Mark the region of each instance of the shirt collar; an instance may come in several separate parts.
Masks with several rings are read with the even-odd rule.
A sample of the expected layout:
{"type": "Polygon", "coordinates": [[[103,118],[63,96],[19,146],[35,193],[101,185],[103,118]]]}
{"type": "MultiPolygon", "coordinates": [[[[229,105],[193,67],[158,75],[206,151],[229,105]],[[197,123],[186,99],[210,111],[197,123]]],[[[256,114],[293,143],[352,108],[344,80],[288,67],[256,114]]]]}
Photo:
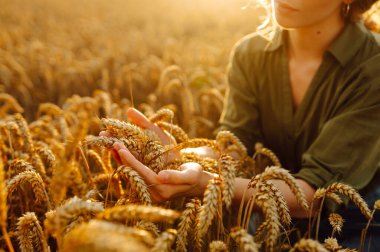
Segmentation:
{"type": "MultiPolygon", "coordinates": [[[[361,47],[369,33],[362,22],[355,22],[353,23],[348,23],[342,32],[327,50],[330,53],[335,57],[342,66],[346,65],[361,47]]],[[[267,51],[274,51],[278,49],[285,44],[285,31],[281,29],[276,30],[273,38],[269,41],[264,50],[267,51]]]]}
{"type": "Polygon", "coordinates": [[[342,32],[337,38],[331,45],[327,51],[338,60],[338,61],[343,67],[347,64],[362,46],[368,36],[369,32],[365,27],[362,22],[351,23],[347,24],[345,28],[342,32]]]}
{"type": "Polygon", "coordinates": [[[283,45],[285,41],[284,40],[284,31],[280,28],[278,28],[275,32],[273,38],[269,40],[265,48],[264,47],[264,51],[274,51],[278,49],[283,45]]]}

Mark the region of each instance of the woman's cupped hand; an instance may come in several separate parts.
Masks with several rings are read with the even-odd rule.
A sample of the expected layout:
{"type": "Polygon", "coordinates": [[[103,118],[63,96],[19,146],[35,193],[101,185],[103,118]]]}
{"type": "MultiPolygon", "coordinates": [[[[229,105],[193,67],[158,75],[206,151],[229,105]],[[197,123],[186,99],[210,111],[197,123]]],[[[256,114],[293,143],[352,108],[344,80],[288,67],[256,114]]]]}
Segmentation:
{"type": "MultiPolygon", "coordinates": [[[[135,158],[133,154],[121,143],[114,143],[112,151],[113,156],[120,165],[128,165],[137,172],[143,178],[149,189],[151,196],[153,202],[163,202],[177,197],[186,196],[202,196],[209,180],[214,176],[210,173],[204,172],[199,164],[194,162],[182,164],[177,170],[161,170],[158,174],[135,158]]],[[[163,145],[172,144],[175,140],[158,126],[153,123],[140,112],[133,108],[127,110],[127,117],[135,124],[142,128],[151,130],[158,135],[163,145]]],[[[181,157],[179,153],[174,151],[168,154],[170,160],[181,157]]],[[[100,136],[110,136],[107,131],[100,132],[100,136]]]]}

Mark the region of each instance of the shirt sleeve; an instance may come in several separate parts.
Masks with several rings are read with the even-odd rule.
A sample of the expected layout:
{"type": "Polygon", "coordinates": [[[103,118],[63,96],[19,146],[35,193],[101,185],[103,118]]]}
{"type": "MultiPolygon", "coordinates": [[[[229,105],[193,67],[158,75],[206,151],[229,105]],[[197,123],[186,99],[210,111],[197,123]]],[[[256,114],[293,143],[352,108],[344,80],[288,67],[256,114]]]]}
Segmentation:
{"type": "Polygon", "coordinates": [[[236,47],[233,53],[228,66],[228,85],[225,98],[223,111],[219,122],[221,126],[218,130],[228,130],[235,134],[244,144],[247,148],[249,154],[252,154],[254,143],[260,139],[258,106],[258,102],[254,87],[254,79],[252,65],[252,58],[244,51],[244,46],[241,45],[236,47]],[[251,71],[246,70],[251,68],[251,71]]]}
{"type": "Polygon", "coordinates": [[[303,179],[317,188],[325,187],[334,182],[340,182],[349,184],[358,190],[362,189],[368,185],[378,170],[380,161],[380,77],[376,78],[364,78],[357,89],[345,98],[341,99],[340,104],[335,115],[323,125],[319,135],[302,157],[302,169],[294,176],[303,179]]]}

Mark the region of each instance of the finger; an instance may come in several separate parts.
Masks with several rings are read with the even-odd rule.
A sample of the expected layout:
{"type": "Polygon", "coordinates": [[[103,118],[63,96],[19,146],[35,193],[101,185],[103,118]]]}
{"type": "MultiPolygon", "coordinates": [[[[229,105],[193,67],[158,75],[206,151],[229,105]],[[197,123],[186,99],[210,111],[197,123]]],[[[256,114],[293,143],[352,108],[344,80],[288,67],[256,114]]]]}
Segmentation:
{"type": "Polygon", "coordinates": [[[148,128],[149,130],[152,124],[153,124],[147,117],[138,110],[134,108],[128,108],[127,113],[127,117],[134,123],[143,128],[148,128]]]}
{"type": "Polygon", "coordinates": [[[187,185],[195,184],[197,183],[201,175],[202,171],[202,167],[197,163],[186,163],[180,166],[181,171],[173,170],[164,170],[159,172],[157,177],[158,179],[161,183],[170,184],[177,184],[175,185],[184,184],[189,184],[187,185]]]}
{"type": "Polygon", "coordinates": [[[112,146],[114,150],[115,149],[117,151],[119,151],[121,149],[127,149],[124,144],[119,142],[115,142],[112,146]]]}
{"type": "Polygon", "coordinates": [[[155,192],[158,192],[158,195],[155,195],[157,200],[157,201],[162,202],[173,199],[174,198],[182,196],[191,196],[193,191],[193,190],[196,186],[195,184],[191,185],[185,184],[178,185],[170,184],[160,184],[156,189],[155,187],[155,192]]]}
{"type": "Polygon", "coordinates": [[[118,152],[114,149],[112,149],[111,152],[113,157],[119,165],[120,163],[121,165],[121,160],[119,155],[118,152]]]}
{"type": "Polygon", "coordinates": [[[101,131],[99,134],[99,136],[107,137],[111,137],[112,135],[107,131],[101,131]]]}
{"type": "Polygon", "coordinates": [[[151,122],[148,118],[135,108],[129,108],[127,111],[127,116],[132,122],[141,127],[144,128],[148,129],[156,133],[159,137],[161,141],[164,145],[169,144],[170,144],[170,139],[166,133],[159,127],[155,124],[151,122]]]}
{"type": "Polygon", "coordinates": [[[155,184],[158,182],[157,179],[157,174],[140,162],[132,155],[128,149],[119,149],[118,152],[119,155],[121,160],[121,164],[128,165],[132,168],[149,184],[155,184]]]}

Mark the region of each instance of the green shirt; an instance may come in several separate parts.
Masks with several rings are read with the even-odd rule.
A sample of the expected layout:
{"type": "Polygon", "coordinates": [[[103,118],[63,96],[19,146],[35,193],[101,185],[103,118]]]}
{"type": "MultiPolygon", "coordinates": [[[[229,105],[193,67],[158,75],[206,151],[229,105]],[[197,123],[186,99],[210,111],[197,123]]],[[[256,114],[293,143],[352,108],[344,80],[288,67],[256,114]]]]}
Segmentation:
{"type": "Polygon", "coordinates": [[[260,141],[278,156],[284,167],[317,188],[337,181],[350,184],[357,189],[362,189],[371,184],[380,184],[376,173],[379,169],[380,153],[380,52],[379,37],[366,29],[362,23],[349,23],[325,53],[322,61],[298,109],[294,112],[285,37],[287,31],[279,31],[271,42],[257,35],[249,35],[236,44],[228,70],[229,85],[224,108],[220,121],[222,129],[230,130],[238,136],[252,153],[255,142],[260,141]]]}

